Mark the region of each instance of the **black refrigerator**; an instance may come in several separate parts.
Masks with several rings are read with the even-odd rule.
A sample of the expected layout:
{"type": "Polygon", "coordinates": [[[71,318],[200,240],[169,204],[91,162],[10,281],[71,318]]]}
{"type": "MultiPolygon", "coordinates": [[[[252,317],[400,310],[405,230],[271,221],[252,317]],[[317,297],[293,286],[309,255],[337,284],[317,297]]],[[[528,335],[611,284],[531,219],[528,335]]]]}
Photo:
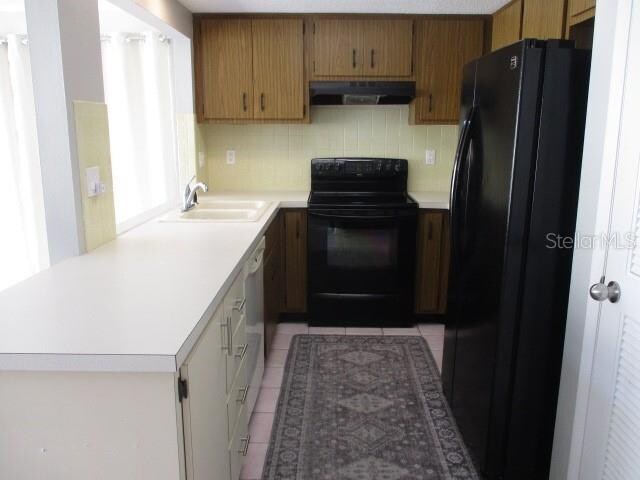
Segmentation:
{"type": "Polygon", "coordinates": [[[571,239],[574,234],[587,99],[590,52],[573,48],[573,42],[524,40],[465,65],[463,77],[460,135],[453,173],[450,208],[452,265],[442,373],[444,389],[459,428],[482,475],[489,479],[540,480],[548,478],[562,356],[572,257],[571,239]]]}

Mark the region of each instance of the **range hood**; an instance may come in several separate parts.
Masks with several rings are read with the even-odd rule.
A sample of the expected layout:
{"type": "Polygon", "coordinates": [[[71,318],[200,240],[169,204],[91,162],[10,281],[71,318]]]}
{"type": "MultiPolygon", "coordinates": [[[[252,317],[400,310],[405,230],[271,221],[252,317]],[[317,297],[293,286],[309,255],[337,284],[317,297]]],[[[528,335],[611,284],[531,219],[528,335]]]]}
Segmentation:
{"type": "Polygon", "coordinates": [[[415,82],[411,81],[316,81],[310,83],[311,105],[395,105],[408,104],[415,96],[415,82]]]}

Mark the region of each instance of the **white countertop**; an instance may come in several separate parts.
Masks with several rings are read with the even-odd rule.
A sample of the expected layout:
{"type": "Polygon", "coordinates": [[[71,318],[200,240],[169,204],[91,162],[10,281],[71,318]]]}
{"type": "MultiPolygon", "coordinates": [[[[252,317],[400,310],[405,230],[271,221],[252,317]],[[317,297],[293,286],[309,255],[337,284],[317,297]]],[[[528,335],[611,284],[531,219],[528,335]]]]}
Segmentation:
{"type": "Polygon", "coordinates": [[[0,293],[0,370],[133,371],[174,372],[184,360],[237,274],[241,269],[280,207],[306,207],[308,192],[267,193],[211,195],[225,199],[252,199],[273,200],[273,204],[257,222],[235,223],[172,223],[153,220],[120,236],[115,240],[87,254],[66,260],[0,293]]]}
{"type": "Polygon", "coordinates": [[[449,210],[449,192],[436,192],[416,191],[412,191],[408,193],[419,204],[419,208],[424,209],[440,209],[449,210]]]}
{"type": "MultiPolygon", "coordinates": [[[[113,241],[87,254],[66,260],[0,293],[0,370],[102,371],[175,372],[185,359],[230,286],[280,208],[306,208],[308,192],[214,193],[208,196],[226,200],[268,200],[274,202],[258,222],[234,223],[161,222],[155,219],[120,236],[113,241]]],[[[421,208],[448,208],[448,194],[410,192],[421,208]]]]}

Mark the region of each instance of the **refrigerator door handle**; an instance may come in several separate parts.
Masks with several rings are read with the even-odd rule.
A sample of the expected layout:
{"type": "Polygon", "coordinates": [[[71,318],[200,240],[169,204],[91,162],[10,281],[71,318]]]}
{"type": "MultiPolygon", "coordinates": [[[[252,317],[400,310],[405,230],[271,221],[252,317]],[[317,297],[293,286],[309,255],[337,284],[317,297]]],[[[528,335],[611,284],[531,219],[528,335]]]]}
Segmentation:
{"type": "Polygon", "coordinates": [[[473,118],[475,111],[475,105],[469,111],[463,125],[459,140],[454,163],[450,196],[450,211],[449,220],[451,236],[451,249],[453,259],[457,258],[456,249],[458,243],[457,234],[457,228],[459,211],[458,201],[460,190],[460,179],[461,173],[464,167],[463,162],[467,159],[471,142],[471,129],[473,118]]]}

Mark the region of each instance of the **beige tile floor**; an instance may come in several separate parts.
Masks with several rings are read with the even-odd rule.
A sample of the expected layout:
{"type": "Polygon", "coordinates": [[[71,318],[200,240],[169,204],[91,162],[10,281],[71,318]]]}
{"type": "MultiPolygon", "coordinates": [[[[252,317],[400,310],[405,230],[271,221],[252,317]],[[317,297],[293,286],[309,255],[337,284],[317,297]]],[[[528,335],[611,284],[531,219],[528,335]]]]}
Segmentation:
{"type": "Polygon", "coordinates": [[[420,324],[412,328],[369,328],[309,327],[303,323],[284,323],[278,325],[271,352],[265,363],[265,371],[260,392],[250,421],[249,430],[251,437],[251,441],[241,474],[241,480],[259,480],[261,477],[277,403],[280,387],[282,383],[285,362],[292,337],[297,334],[375,335],[409,335],[424,336],[434,356],[439,369],[441,369],[444,338],[444,326],[440,324],[420,324]]]}

